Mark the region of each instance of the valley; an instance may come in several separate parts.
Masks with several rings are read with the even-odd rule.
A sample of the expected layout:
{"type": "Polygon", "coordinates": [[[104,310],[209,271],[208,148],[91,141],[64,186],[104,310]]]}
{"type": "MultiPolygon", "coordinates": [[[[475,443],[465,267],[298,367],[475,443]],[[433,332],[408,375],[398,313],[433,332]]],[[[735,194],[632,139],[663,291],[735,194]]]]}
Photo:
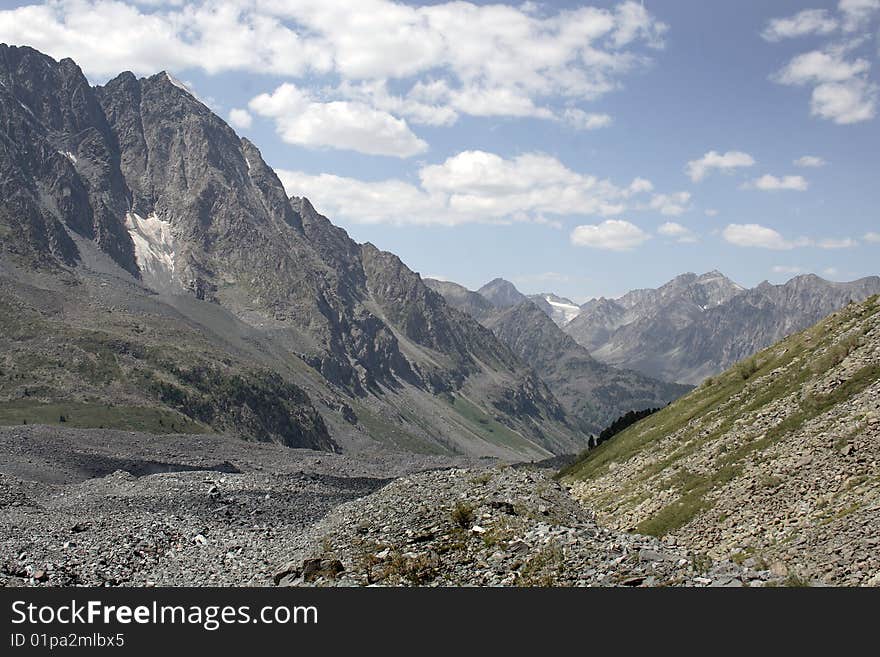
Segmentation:
{"type": "MultiPolygon", "coordinates": [[[[0,586],[606,586],[649,587],[880,586],[880,405],[880,276],[839,283],[801,272],[784,283],[744,287],[718,271],[680,274],[666,284],[579,303],[553,292],[525,294],[503,277],[475,289],[415,272],[394,253],[355,238],[315,208],[293,172],[273,169],[251,141],[181,82],[165,71],[139,77],[125,70],[94,85],[72,58],[54,59],[31,46],[0,46],[0,586]],[[624,422],[628,426],[596,447],[596,436],[624,422]]],[[[590,179],[615,201],[654,189],[639,177],[624,189],[590,179]]],[[[545,157],[528,156],[520,164],[559,173],[545,157]]],[[[590,246],[598,226],[581,226],[583,246],[590,246]]],[[[442,186],[437,169],[428,169],[421,183],[442,186]]],[[[617,235],[608,250],[625,252],[634,247],[617,235]]],[[[651,238],[608,220],[641,244],[651,238]]],[[[475,193],[503,185],[490,177],[475,193]]],[[[781,241],[775,251],[791,251],[797,242],[781,241]]],[[[496,160],[471,152],[486,168],[496,160]]]]}

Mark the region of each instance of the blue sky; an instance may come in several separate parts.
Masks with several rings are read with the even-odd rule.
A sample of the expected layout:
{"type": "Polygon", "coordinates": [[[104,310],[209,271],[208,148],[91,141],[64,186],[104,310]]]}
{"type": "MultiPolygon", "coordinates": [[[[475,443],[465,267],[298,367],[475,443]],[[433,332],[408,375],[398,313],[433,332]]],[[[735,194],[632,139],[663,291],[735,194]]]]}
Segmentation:
{"type": "Polygon", "coordinates": [[[239,0],[196,2],[63,0],[45,3],[2,3],[0,41],[34,46],[56,57],[72,56],[96,84],[127,68],[142,76],[167,69],[260,148],[292,194],[304,195],[355,238],[394,252],[416,271],[477,287],[497,275],[512,280],[525,292],[553,291],[579,301],[661,284],[680,272],[719,269],[746,286],[810,271],[837,281],[880,273],[878,78],[880,0],[828,2],[674,0],[629,2],[491,4],[239,0]]]}

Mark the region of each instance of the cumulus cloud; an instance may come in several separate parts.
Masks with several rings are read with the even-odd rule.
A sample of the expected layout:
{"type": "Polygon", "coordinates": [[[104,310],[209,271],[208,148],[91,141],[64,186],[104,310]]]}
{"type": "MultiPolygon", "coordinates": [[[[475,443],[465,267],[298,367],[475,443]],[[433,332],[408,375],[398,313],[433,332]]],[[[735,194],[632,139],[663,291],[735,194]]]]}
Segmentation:
{"type": "Polygon", "coordinates": [[[814,88],[811,99],[811,112],[815,115],[842,125],[852,124],[872,119],[877,115],[878,85],[862,79],[854,79],[844,82],[822,84],[814,88]]]}
{"type": "Polygon", "coordinates": [[[728,151],[722,154],[712,150],[696,160],[689,161],[686,166],[686,172],[693,182],[699,182],[709,175],[714,170],[729,172],[739,168],[754,166],[756,160],[750,155],[740,151],[728,151]]]}
{"type": "Polygon", "coordinates": [[[457,225],[467,223],[497,223],[530,222],[561,226],[557,218],[567,216],[617,216],[626,211],[643,209],[647,204],[642,197],[654,188],[648,180],[637,178],[626,186],[619,186],[609,180],[571,170],[557,159],[542,153],[525,153],[509,159],[483,150],[462,151],[438,164],[424,164],[418,170],[418,184],[402,180],[366,181],[328,174],[315,175],[299,171],[279,170],[278,174],[290,195],[307,195],[316,206],[333,218],[361,223],[457,225]]]}
{"type": "Polygon", "coordinates": [[[671,238],[680,243],[692,243],[697,241],[697,237],[691,230],[680,224],[675,222],[666,222],[659,227],[657,231],[660,235],[671,238]]]}
{"type": "Polygon", "coordinates": [[[234,127],[240,129],[249,129],[252,124],[252,116],[246,109],[234,108],[229,112],[229,123],[234,127]]]}
{"type": "Polygon", "coordinates": [[[880,8],[880,0],[839,0],[837,16],[833,16],[826,10],[806,10],[788,18],[771,20],[762,35],[769,41],[778,41],[784,38],[808,34],[827,35],[838,31],[844,38],[828,42],[819,48],[796,55],[780,70],[771,76],[772,80],[780,84],[795,86],[811,86],[810,109],[812,115],[843,125],[856,123],[873,119],[876,115],[878,100],[878,85],[869,78],[872,65],[870,57],[855,55],[871,41],[870,23],[880,8]]]}
{"type": "Polygon", "coordinates": [[[330,147],[340,149],[348,149],[368,154],[393,156],[405,158],[427,151],[428,145],[411,131],[405,120],[397,118],[390,114],[359,102],[341,101],[323,102],[315,100],[291,83],[283,83],[271,94],[265,93],[257,96],[249,102],[249,109],[258,115],[273,119],[278,133],[285,142],[308,147],[330,147]]]}
{"type": "Polygon", "coordinates": [[[650,238],[647,233],[635,225],[625,220],[607,220],[599,224],[591,225],[578,225],[571,233],[570,238],[572,245],[613,251],[627,251],[638,247],[650,238]]]}
{"type": "Polygon", "coordinates": [[[723,239],[729,243],[742,247],[762,248],[776,250],[790,250],[801,244],[801,242],[787,240],[776,230],[757,224],[729,224],[722,232],[723,239]]]}
{"type": "Polygon", "coordinates": [[[705,215],[709,217],[714,217],[718,215],[719,211],[713,208],[709,208],[704,211],[705,215]]]}
{"type": "Polygon", "coordinates": [[[870,70],[870,61],[860,58],[849,61],[844,58],[843,53],[839,51],[834,52],[812,51],[795,57],[774,76],[775,80],[783,84],[792,85],[799,85],[811,83],[844,82],[870,70]]]}
{"type": "Polygon", "coordinates": [[[744,189],[754,189],[764,191],[777,191],[782,190],[805,191],[808,189],[808,183],[802,176],[790,175],[779,177],[770,174],[766,174],[743,185],[744,189]]]}
{"type": "Polygon", "coordinates": [[[804,168],[817,168],[825,166],[827,163],[822,157],[806,155],[794,160],[793,165],[804,168]]]}
{"type": "Polygon", "coordinates": [[[774,265],[771,270],[775,273],[786,274],[799,274],[805,270],[799,266],[774,265]]]}
{"type": "Polygon", "coordinates": [[[722,232],[722,236],[725,241],[734,245],[744,247],[762,248],[776,250],[790,250],[795,248],[812,246],[822,249],[833,249],[850,248],[858,246],[858,242],[850,238],[824,238],[816,241],[802,236],[793,240],[786,238],[776,230],[757,224],[729,224],[722,232]]]}
{"type": "Polygon", "coordinates": [[[839,23],[837,19],[831,16],[826,9],[807,9],[789,17],[771,19],[762,33],[762,37],[768,41],[774,42],[789,38],[798,37],[814,34],[828,34],[838,29],[839,23]]]}
{"type": "Polygon", "coordinates": [[[868,232],[862,237],[866,242],[873,243],[880,243],[880,233],[876,232],[868,232]]]}
{"type": "Polygon", "coordinates": [[[89,75],[103,77],[128,69],[143,75],[161,70],[241,71],[311,80],[327,74],[340,82],[332,101],[356,100],[420,124],[447,125],[461,113],[482,116],[529,116],[566,121],[590,130],[607,124],[608,118],[598,114],[566,113],[563,108],[590,101],[619,88],[624,75],[651,62],[652,52],[663,47],[667,27],[635,0],[625,0],[611,8],[556,8],[451,2],[414,6],[391,0],[300,0],[293,2],[240,0],[142,3],[117,0],[59,0],[0,11],[0,42],[30,44],[56,57],[72,56],[89,75]],[[385,81],[396,81],[396,93],[389,93],[385,81]]]}

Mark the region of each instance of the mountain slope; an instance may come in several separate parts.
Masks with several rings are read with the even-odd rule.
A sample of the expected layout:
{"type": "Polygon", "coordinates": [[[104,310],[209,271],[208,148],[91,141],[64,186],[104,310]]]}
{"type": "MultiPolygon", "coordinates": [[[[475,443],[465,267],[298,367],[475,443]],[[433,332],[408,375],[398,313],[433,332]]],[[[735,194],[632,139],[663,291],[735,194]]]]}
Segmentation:
{"type": "Polygon", "coordinates": [[[860,304],[851,304],[807,330],[784,339],[702,385],[691,394],[630,427],[588,454],[565,473],[575,495],[613,526],[672,538],[678,543],[709,554],[771,565],[777,571],[797,577],[839,584],[880,583],[876,529],[880,520],[880,305],[876,296],[860,304]]]}
{"type": "Polygon", "coordinates": [[[636,290],[616,300],[599,299],[584,305],[580,315],[564,327],[565,331],[588,349],[596,359],[616,366],[632,368],[658,378],[696,384],[707,376],[721,371],[741,359],[798,330],[804,329],[852,300],[860,301],[880,291],[880,278],[872,277],[849,283],[832,283],[811,275],[796,277],[784,285],[774,286],[766,282],[751,290],[745,290],[716,271],[699,276],[692,274],[682,275],[656,290],[636,290]]]}
{"type": "Polygon", "coordinates": [[[495,306],[487,299],[478,293],[467,289],[463,286],[453,282],[427,278],[422,281],[434,291],[443,296],[448,304],[478,320],[485,318],[495,311],[495,306]]]}
{"type": "MultiPolygon", "coordinates": [[[[583,432],[596,433],[628,411],[664,406],[690,390],[689,386],[658,381],[634,371],[615,368],[597,361],[558,326],[536,303],[522,295],[520,301],[512,305],[497,307],[478,292],[472,292],[457,284],[430,280],[426,283],[444,296],[449,304],[475,317],[536,372],[583,432]]],[[[502,291],[500,297],[506,303],[515,298],[518,291],[501,278],[487,285],[491,293],[502,291]]]]}
{"type": "MultiPolygon", "coordinates": [[[[105,297],[125,312],[125,323],[137,324],[146,312],[169,316],[210,339],[214,364],[232,359],[236,371],[247,364],[226,353],[232,341],[245,352],[261,351],[259,362],[304,392],[303,402],[317,409],[333,437],[345,449],[371,444],[384,448],[527,457],[577,449],[585,439],[570,423],[551,392],[506,346],[468,316],[453,310],[394,256],[354,242],[302,198],[289,199],[277,177],[256,149],[164,72],[141,80],[126,72],[93,90],[71,60],[59,63],[31,49],[0,46],[0,100],[12,119],[0,126],[0,167],[4,195],[0,210],[0,275],[10,282],[9,302],[18,303],[24,294],[14,286],[23,282],[59,301],[64,284],[80,290],[79,319],[101,326],[106,316],[105,297]]],[[[88,389],[98,403],[114,400],[116,379],[88,389]]],[[[114,360],[124,356],[113,330],[107,344],[114,360]]],[[[50,402],[59,391],[47,388],[40,400],[50,402]]],[[[155,344],[141,336],[147,348],[165,344],[159,335],[155,344]]],[[[45,329],[60,332],[62,321],[45,329]]],[[[159,377],[178,377],[166,368],[159,377]]]]}
{"type": "Polygon", "coordinates": [[[626,411],[663,406],[690,390],[688,386],[657,381],[633,371],[614,368],[594,360],[587,351],[566,334],[542,311],[529,299],[511,308],[505,309],[485,321],[486,326],[537,372],[564,406],[579,422],[584,431],[597,433],[626,411]]]}
{"type": "Polygon", "coordinates": [[[497,308],[507,308],[518,304],[526,299],[526,296],[521,293],[511,282],[501,278],[496,278],[483,286],[476,292],[497,308]]]}
{"type": "Polygon", "coordinates": [[[580,314],[580,307],[569,299],[550,293],[541,293],[543,294],[529,295],[528,298],[543,311],[559,326],[563,326],[571,321],[580,314]]]}

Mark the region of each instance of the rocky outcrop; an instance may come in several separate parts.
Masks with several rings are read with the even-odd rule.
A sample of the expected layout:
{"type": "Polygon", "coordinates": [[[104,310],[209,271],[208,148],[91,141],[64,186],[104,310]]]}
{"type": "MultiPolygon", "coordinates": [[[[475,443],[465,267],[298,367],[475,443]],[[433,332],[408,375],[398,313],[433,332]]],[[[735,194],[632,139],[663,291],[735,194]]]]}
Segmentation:
{"type": "Polygon", "coordinates": [[[129,206],[129,193],[119,169],[119,154],[115,139],[93,90],[77,65],[70,58],[57,62],[28,47],[10,47],[0,43],[0,111],[4,117],[0,132],[0,180],[2,248],[26,258],[32,264],[50,265],[52,260],[71,265],[80,255],[67,231],[72,231],[99,244],[121,267],[137,276],[132,242],[120,221],[129,206]],[[51,262],[41,262],[49,255],[51,262]]]}
{"type": "Polygon", "coordinates": [[[295,540],[290,560],[276,569],[275,583],[284,586],[630,586],[761,586],[773,579],[771,573],[727,562],[713,563],[683,549],[663,543],[654,538],[605,529],[597,525],[592,514],[572,500],[565,489],[543,472],[509,469],[449,470],[422,473],[399,479],[374,494],[343,505],[295,540]]]}

